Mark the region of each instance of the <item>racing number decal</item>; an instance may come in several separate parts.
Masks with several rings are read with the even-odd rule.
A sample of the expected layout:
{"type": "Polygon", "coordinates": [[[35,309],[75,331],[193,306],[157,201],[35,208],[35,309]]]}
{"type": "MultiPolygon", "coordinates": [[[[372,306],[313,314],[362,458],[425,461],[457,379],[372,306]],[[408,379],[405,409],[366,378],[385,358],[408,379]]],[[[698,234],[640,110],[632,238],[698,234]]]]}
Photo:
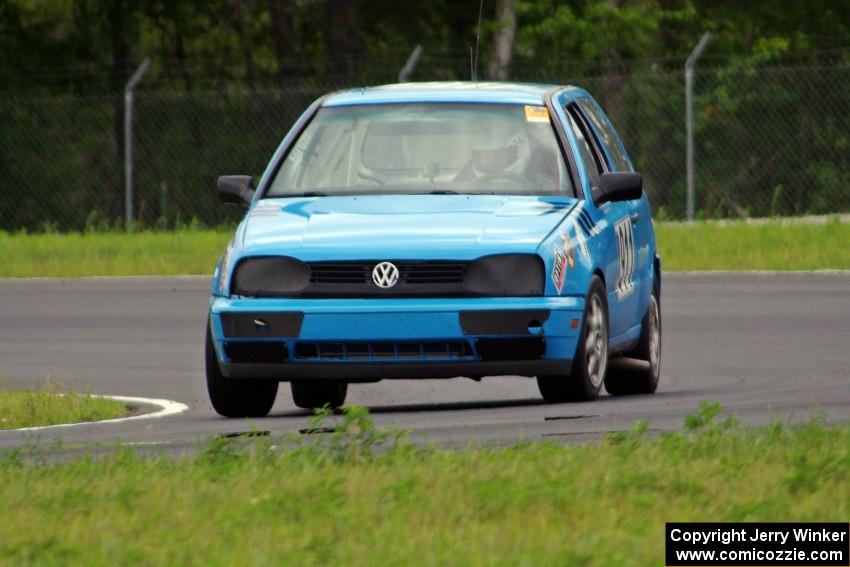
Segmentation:
{"type": "Polygon", "coordinates": [[[634,245],[632,224],[628,216],[620,221],[615,226],[615,232],[617,240],[617,245],[619,257],[619,268],[616,283],[616,293],[619,300],[630,294],[634,288],[633,278],[634,264],[634,245]]]}

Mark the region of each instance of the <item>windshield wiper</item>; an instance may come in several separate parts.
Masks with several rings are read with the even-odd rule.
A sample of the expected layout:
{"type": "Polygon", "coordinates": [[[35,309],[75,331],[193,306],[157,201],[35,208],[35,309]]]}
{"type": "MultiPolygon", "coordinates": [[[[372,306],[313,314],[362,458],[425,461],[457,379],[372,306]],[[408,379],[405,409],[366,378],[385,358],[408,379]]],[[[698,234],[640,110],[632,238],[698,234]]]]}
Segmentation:
{"type": "Polygon", "coordinates": [[[302,194],[293,195],[291,196],[298,197],[323,197],[327,196],[327,193],[318,191],[307,191],[309,192],[300,193],[302,194]]]}
{"type": "Polygon", "coordinates": [[[424,194],[439,195],[495,195],[496,193],[489,191],[457,191],[445,189],[439,190],[434,190],[424,194]]]}

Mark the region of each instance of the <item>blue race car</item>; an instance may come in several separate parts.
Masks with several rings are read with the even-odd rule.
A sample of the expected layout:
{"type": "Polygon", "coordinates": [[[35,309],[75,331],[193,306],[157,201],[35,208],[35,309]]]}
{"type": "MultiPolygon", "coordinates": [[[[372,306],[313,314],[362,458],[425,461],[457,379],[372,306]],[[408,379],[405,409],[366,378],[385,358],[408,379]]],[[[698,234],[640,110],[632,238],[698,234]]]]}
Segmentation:
{"type": "Polygon", "coordinates": [[[603,384],[611,395],[655,392],[658,383],[661,351],[660,266],[648,202],[625,149],[604,113],[587,92],[579,88],[542,85],[461,82],[395,85],[338,92],[316,100],[298,120],[274,154],[255,190],[250,176],[222,176],[217,188],[221,200],[249,208],[214,273],[206,343],[206,370],[209,395],[215,411],[226,416],[264,416],[272,408],[280,381],[289,381],[295,405],[305,408],[343,405],[349,383],[408,378],[480,377],[499,375],[536,377],[543,399],[552,402],[596,399],[603,384]],[[621,354],[640,360],[625,371],[608,371],[608,357],[621,354]]]}

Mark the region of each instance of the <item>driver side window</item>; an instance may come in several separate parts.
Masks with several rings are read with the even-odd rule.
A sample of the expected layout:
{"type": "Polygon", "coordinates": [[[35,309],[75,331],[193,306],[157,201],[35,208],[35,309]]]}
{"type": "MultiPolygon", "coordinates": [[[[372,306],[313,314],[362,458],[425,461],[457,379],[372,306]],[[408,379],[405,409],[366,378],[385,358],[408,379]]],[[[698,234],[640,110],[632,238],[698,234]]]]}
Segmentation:
{"type": "Polygon", "coordinates": [[[573,108],[567,107],[566,112],[571,129],[577,141],[580,155],[591,184],[591,188],[598,186],[601,173],[604,171],[602,165],[593,151],[583,129],[579,125],[573,108]]]}

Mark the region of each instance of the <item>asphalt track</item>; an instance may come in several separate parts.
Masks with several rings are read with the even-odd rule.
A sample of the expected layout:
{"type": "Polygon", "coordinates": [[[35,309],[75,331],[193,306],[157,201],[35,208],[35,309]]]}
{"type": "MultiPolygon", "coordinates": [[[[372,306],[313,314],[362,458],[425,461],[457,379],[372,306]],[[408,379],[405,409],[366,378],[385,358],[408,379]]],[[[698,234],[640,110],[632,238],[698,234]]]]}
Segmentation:
{"type": "MultiPolygon", "coordinates": [[[[799,422],[819,415],[831,422],[850,422],[850,272],[830,273],[742,274],[677,274],[665,276],[662,293],[664,338],[661,386],[656,395],[615,398],[606,395],[592,403],[547,405],[541,402],[534,379],[496,376],[477,383],[467,379],[383,382],[350,386],[347,402],[369,407],[378,424],[410,430],[413,441],[452,446],[480,443],[502,445],[524,440],[582,441],[629,428],[638,418],[650,421],[650,431],[681,429],[684,416],[693,412],[701,400],[717,401],[747,424],[756,426],[778,418],[799,422]]],[[[244,420],[222,419],[210,408],[205,390],[202,354],[209,280],[205,277],[123,278],[0,280],[0,378],[8,387],[23,388],[51,382],[96,393],[171,399],[190,406],[187,412],[163,418],[103,424],[89,424],[30,432],[0,431],[0,449],[23,445],[56,443],[85,450],[119,441],[178,453],[192,450],[216,435],[251,431],[292,432],[307,425],[309,414],[292,406],[288,385],[282,383],[273,412],[267,418],[244,420]]]]}

